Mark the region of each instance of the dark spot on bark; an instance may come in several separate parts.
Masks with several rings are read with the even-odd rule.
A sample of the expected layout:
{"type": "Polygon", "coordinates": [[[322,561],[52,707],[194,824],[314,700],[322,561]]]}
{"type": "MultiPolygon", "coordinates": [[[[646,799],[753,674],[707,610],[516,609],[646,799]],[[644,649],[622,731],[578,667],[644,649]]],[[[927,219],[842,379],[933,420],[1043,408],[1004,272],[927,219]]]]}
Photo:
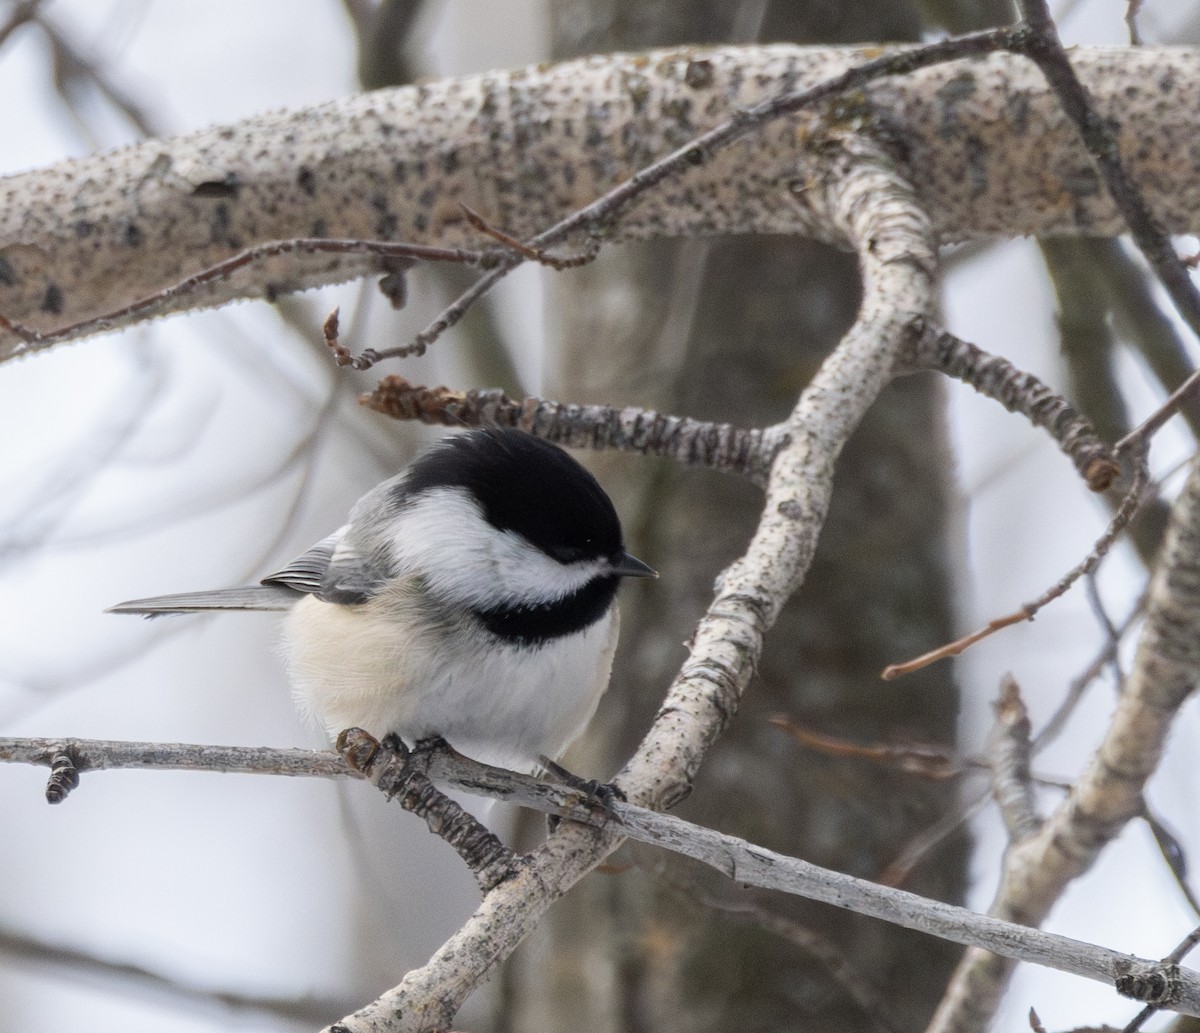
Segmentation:
{"type": "Polygon", "coordinates": [[[222,180],[201,182],[193,190],[193,196],[200,198],[236,199],[240,186],[235,175],[231,173],[222,180]]]}
{"type": "Polygon", "coordinates": [[[91,235],[95,228],[94,224],[90,221],[85,219],[80,219],[75,221],[73,227],[76,238],[81,240],[86,238],[91,235]]]}
{"type": "Polygon", "coordinates": [[[395,213],[385,212],[376,222],[374,228],[374,234],[377,239],[392,239],[396,234],[398,227],[398,218],[395,213]]]}
{"type": "Polygon", "coordinates": [[[306,166],[301,166],[298,171],[296,177],[296,182],[300,189],[310,197],[315,196],[316,192],[316,176],[314,172],[306,166]]]}
{"type": "Polygon", "coordinates": [[[697,59],[688,61],[684,75],[684,83],[694,89],[704,89],[711,86],[714,78],[712,63],[706,59],[697,59]]]}
{"type": "Polygon", "coordinates": [[[131,222],[126,225],[124,233],[124,240],[127,245],[133,247],[139,247],[143,240],[143,233],[135,223],[131,222]]]}
{"type": "Polygon", "coordinates": [[[53,314],[57,314],[61,313],[64,299],[61,288],[56,283],[50,283],[47,287],[42,299],[40,307],[42,311],[53,314]]]}
{"type": "Polygon", "coordinates": [[[230,214],[227,204],[221,203],[216,206],[212,213],[210,224],[210,237],[213,243],[223,243],[228,241],[230,221],[230,214]]]}
{"type": "Polygon", "coordinates": [[[797,500],[792,499],[788,499],[778,504],[777,510],[781,516],[793,521],[799,520],[804,514],[803,508],[797,500]]]}
{"type": "Polygon", "coordinates": [[[9,286],[15,286],[19,279],[14,268],[7,259],[0,257],[0,285],[9,286]]]}

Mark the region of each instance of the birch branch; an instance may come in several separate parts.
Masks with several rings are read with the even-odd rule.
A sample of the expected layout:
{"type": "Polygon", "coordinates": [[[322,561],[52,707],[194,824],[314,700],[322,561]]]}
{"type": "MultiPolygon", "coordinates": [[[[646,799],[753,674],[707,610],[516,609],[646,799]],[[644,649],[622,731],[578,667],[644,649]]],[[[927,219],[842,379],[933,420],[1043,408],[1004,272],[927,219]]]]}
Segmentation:
{"type": "MultiPolygon", "coordinates": [[[[767,630],[808,570],[828,507],[837,455],[861,418],[890,379],[931,310],[936,249],[931,229],[907,182],[890,161],[861,137],[830,135],[822,143],[823,165],[811,183],[808,199],[860,254],[865,296],[856,322],[805,389],[789,421],[789,440],[776,457],[766,489],[764,512],[745,555],[721,574],[715,596],[693,635],[690,652],[645,739],[617,779],[633,804],[664,810],[685,795],[705,754],[735,712],[757,664],[767,630]]],[[[339,1033],[445,1029],[467,995],[518,944],[555,901],[621,843],[619,831],[562,827],[514,876],[485,897],[480,907],[424,966],[408,973],[399,985],[331,1028],[339,1033]]]]}
{"type": "MultiPolygon", "coordinates": [[[[1144,813],[1143,787],[1157,767],[1171,727],[1181,707],[1200,681],[1200,465],[1195,464],[1171,515],[1161,558],[1150,584],[1146,616],[1134,662],[1108,730],[1090,764],[1069,794],[1035,834],[1013,845],[1006,856],[1001,886],[989,913],[1007,920],[1033,925],[1042,922],[1069,883],[1089,870],[1104,847],[1133,819],[1144,813]]],[[[985,1029],[1011,974],[1012,963],[974,948],[965,954],[929,1030],[962,1032],[985,1029]]]]}
{"type": "MultiPolygon", "coordinates": [[[[877,55],[877,51],[779,45],[607,56],[369,93],[313,108],[278,113],[5,178],[0,226],[0,315],[38,331],[50,331],[120,309],[244,251],[273,242],[322,237],[475,247],[486,241],[462,212],[464,203],[514,238],[530,237],[737,112],[782,91],[816,86],[877,55]]],[[[1035,67],[1023,58],[1000,53],[868,83],[841,100],[776,120],[636,199],[604,233],[611,240],[733,232],[786,232],[839,240],[837,228],[805,200],[810,182],[819,182],[822,159],[813,146],[831,130],[847,129],[887,141],[942,241],[1033,234],[1114,234],[1123,226],[1075,132],[1035,67]]],[[[1200,231],[1200,157],[1190,114],[1200,72],[1200,51],[1179,49],[1098,49],[1075,53],[1074,64],[1101,116],[1121,125],[1119,143],[1156,219],[1178,233],[1200,231]]],[[[291,251],[172,296],[135,318],[279,293],[387,270],[376,257],[291,251]]],[[[0,358],[27,346],[12,332],[2,332],[0,358]]]]}
{"type": "MultiPolygon", "coordinates": [[[[1164,970],[1160,963],[972,912],[966,909],[820,867],[650,809],[617,800],[611,804],[613,821],[581,800],[578,791],[470,760],[451,751],[435,751],[422,760],[423,770],[433,781],[467,792],[530,807],[582,824],[617,824],[621,835],[700,861],[740,884],[802,896],[962,944],[981,946],[1008,956],[1113,985],[1129,978],[1151,979],[1164,970]]],[[[0,762],[37,764],[51,768],[59,758],[70,756],[78,772],[139,768],[229,772],[329,778],[367,777],[333,753],[304,750],[105,741],[101,740],[0,738],[0,762]]],[[[1183,1014],[1200,1014],[1200,973],[1182,969],[1171,973],[1176,993],[1169,1006],[1183,1014]]],[[[519,865],[507,882],[522,879],[519,865]]]]}

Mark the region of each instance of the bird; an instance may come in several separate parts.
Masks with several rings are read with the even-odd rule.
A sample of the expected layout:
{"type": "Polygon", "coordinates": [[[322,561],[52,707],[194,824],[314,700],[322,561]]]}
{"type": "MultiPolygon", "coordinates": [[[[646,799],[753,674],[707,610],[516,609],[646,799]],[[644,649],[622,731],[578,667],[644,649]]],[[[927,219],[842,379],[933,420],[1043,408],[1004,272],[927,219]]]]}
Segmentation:
{"type": "Polygon", "coordinates": [[[394,736],[410,747],[441,739],[468,758],[529,774],[545,769],[583,732],[608,684],[619,627],[617,588],[624,578],[657,577],[652,568],[626,551],[615,506],[592,474],[561,448],[520,429],[489,427],[448,435],[357,501],[343,526],[257,585],[135,599],[113,606],[107,612],[148,616],[230,610],[285,611],[281,649],[297,705],[333,736],[355,726],[379,739],[394,736]]]}

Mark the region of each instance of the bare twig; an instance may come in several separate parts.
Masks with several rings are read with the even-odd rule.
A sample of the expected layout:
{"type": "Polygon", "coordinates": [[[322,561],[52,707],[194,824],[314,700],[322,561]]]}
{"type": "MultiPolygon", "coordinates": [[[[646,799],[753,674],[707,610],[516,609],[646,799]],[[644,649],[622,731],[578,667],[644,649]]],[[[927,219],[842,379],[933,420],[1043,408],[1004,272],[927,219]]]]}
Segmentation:
{"type": "Polygon", "coordinates": [[[11,7],[8,16],[0,27],[0,47],[6,43],[14,31],[35,18],[43,0],[25,0],[11,7]]]}
{"type": "MultiPolygon", "coordinates": [[[[973,792],[959,803],[953,812],[943,815],[933,824],[912,838],[901,853],[880,875],[880,881],[888,885],[902,885],[914,868],[938,845],[973,819],[988,803],[990,792],[986,787],[973,792]]],[[[1105,669],[1116,661],[1120,641],[1139,619],[1144,609],[1144,597],[1134,607],[1116,631],[1115,638],[1107,640],[1102,648],[1084,670],[1072,680],[1062,701],[1031,742],[1034,755],[1050,744],[1062,731],[1087,689],[1105,669]]]]}
{"type": "Polygon", "coordinates": [[[839,988],[860,1007],[868,1025],[885,1033],[900,1033],[891,1018],[889,1001],[873,983],[868,972],[835,943],[815,929],[782,913],[777,908],[769,908],[751,900],[732,900],[719,897],[694,880],[685,883],[677,879],[672,879],[661,870],[653,873],[656,882],[666,881],[688,904],[698,904],[727,918],[763,929],[792,944],[819,964],[839,988]]]}
{"type": "Polygon", "coordinates": [[[1157,223],[1138,187],[1123,165],[1113,128],[1097,111],[1088,92],[1076,74],[1062,45],[1045,0],[1016,0],[1023,20],[1017,27],[1010,49],[1023,54],[1035,62],[1054,91],[1065,114],[1075,125],[1109,192],[1128,225],[1134,240],[1160,279],[1185,323],[1200,337],[1200,294],[1174,248],[1169,237],[1157,223]]]}
{"type": "Polygon", "coordinates": [[[1170,395],[1151,416],[1117,443],[1116,452],[1124,454],[1146,442],[1188,402],[1200,395],[1200,369],[1192,374],[1177,388],[1170,395]]]}
{"type": "Polygon", "coordinates": [[[866,745],[818,733],[797,723],[786,715],[776,714],[768,719],[771,724],[782,729],[801,745],[835,757],[846,757],[865,760],[886,766],[915,777],[937,781],[960,776],[965,769],[949,750],[930,743],[884,744],[866,745]]]}
{"type": "Polygon", "coordinates": [[[635,407],[567,404],[535,398],[512,399],[499,389],[456,391],[446,387],[426,387],[413,384],[398,375],[388,375],[360,401],[367,407],[399,420],[414,420],[439,426],[466,427],[493,425],[519,427],[544,439],[572,447],[599,449],[611,448],[667,457],[687,465],[710,467],[719,471],[741,473],[760,485],[765,483],[775,454],[790,441],[786,425],[747,429],[663,414],[635,407]]]}
{"type": "MultiPolygon", "coordinates": [[[[858,64],[814,87],[783,93],[745,109],[658,160],[638,170],[624,182],[525,242],[529,248],[539,251],[559,243],[581,230],[591,240],[601,238],[628,204],[667,179],[704,163],[714,154],[774,120],[815,105],[883,77],[909,74],[920,68],[1008,48],[1013,41],[1007,30],[987,30],[915,47],[907,47],[858,64]]],[[[524,260],[520,254],[512,254],[468,289],[412,340],[411,344],[388,352],[388,357],[424,354],[427,346],[460,321],[472,305],[524,260]]]]}
{"type": "Polygon", "coordinates": [[[883,869],[878,878],[879,883],[890,886],[900,886],[905,883],[915,868],[938,846],[964,827],[990,803],[990,789],[984,787],[971,799],[960,803],[955,811],[943,815],[935,822],[912,837],[905,845],[900,854],[883,869]]]}
{"type": "Polygon", "coordinates": [[[1089,686],[1101,674],[1105,667],[1115,664],[1118,658],[1120,641],[1135,624],[1144,611],[1145,600],[1144,595],[1131,610],[1127,617],[1117,629],[1116,638],[1109,638],[1094,658],[1082,672],[1072,680],[1062,701],[1036,735],[1033,742],[1035,752],[1041,751],[1060,734],[1089,686]]]}
{"type": "Polygon", "coordinates": [[[1125,19],[1129,34],[1131,44],[1137,46],[1141,45],[1142,41],[1137,23],[1137,19],[1142,5],[1142,0],[1127,0],[1125,19]]]}
{"type": "Polygon", "coordinates": [[[486,268],[500,258],[497,252],[369,240],[313,238],[298,238],[271,242],[243,250],[226,259],[121,308],[47,332],[40,332],[9,319],[0,312],[0,327],[16,335],[23,343],[12,350],[12,356],[35,353],[67,339],[112,329],[134,318],[146,317],[165,309],[173,300],[191,293],[201,286],[218,281],[253,263],[287,254],[366,254],[389,260],[402,259],[449,262],[486,268]]]}
{"type": "Polygon", "coordinates": [[[1094,570],[1107,554],[1115,540],[1126,527],[1139,508],[1148,478],[1148,471],[1143,453],[1135,456],[1135,474],[1130,488],[1102,536],[1096,541],[1088,555],[1039,596],[1012,613],[994,619],[982,628],[906,662],[889,665],[880,675],[885,680],[891,680],[921,669],[941,660],[958,655],[978,642],[1010,626],[1030,620],[1044,607],[1067,592],[1077,580],[1094,570]]]}
{"type": "Polygon", "coordinates": [[[1144,800],[1142,818],[1150,829],[1165,863],[1175,879],[1177,885],[1195,914],[1200,917],[1200,902],[1192,890],[1188,882],[1188,866],[1185,852],[1178,838],[1152,810],[1144,800]]]}
{"type": "Polygon", "coordinates": [[[54,78],[57,91],[73,117],[83,126],[86,122],[73,95],[79,93],[80,80],[90,81],[98,92],[119,112],[123,115],[142,137],[148,138],[162,135],[161,121],[153,116],[142,101],[119,86],[107,70],[106,63],[89,55],[71,40],[66,32],[43,13],[38,13],[36,21],[46,34],[51,47],[54,78]]]}
{"type": "Polygon", "coordinates": [[[520,867],[519,859],[491,832],[461,806],[434,786],[427,773],[430,752],[424,751],[420,757],[394,737],[382,744],[360,728],[342,730],[337,739],[337,751],[352,769],[362,774],[390,799],[398,799],[402,807],[424,819],[430,830],[456,850],[476,879],[485,894],[514,875],[520,867]]]}
{"type": "Polygon", "coordinates": [[[464,203],[459,203],[469,224],[525,259],[559,271],[579,267],[594,261],[599,252],[600,242],[597,238],[589,238],[584,251],[577,255],[555,256],[544,249],[525,244],[487,222],[481,215],[464,203]]]}
{"type": "Polygon", "coordinates": [[[982,394],[997,401],[1010,411],[1023,414],[1034,424],[1048,430],[1058,443],[1062,451],[1070,457],[1091,490],[1099,492],[1108,489],[1121,471],[1109,447],[1100,440],[1089,422],[1070,403],[1031,374],[1024,372],[1002,357],[990,354],[946,331],[930,327],[920,340],[915,357],[922,366],[940,370],[969,384],[982,394]]]}
{"type": "Polygon", "coordinates": [[[139,964],[102,957],[76,946],[69,946],[0,928],[0,953],[6,957],[6,964],[30,966],[42,973],[60,974],[72,980],[99,983],[107,992],[118,991],[152,1001],[184,1002],[191,1008],[202,1007],[214,1011],[216,1021],[229,1025],[229,1012],[258,1014],[301,1024],[308,1029],[327,1021],[330,1015],[343,1014],[349,1004],[345,998],[319,998],[289,994],[276,997],[241,993],[188,983],[176,976],[139,964]]]}

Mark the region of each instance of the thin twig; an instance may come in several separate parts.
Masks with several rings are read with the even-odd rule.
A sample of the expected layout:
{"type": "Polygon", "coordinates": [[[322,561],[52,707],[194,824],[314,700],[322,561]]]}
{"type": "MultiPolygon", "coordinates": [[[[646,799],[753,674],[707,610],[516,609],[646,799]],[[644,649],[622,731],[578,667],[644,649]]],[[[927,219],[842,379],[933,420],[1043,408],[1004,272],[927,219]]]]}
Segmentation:
{"type": "Polygon", "coordinates": [[[286,254],[366,254],[388,259],[410,259],[453,263],[486,268],[500,258],[500,252],[356,239],[296,238],[269,242],[246,249],[121,308],[47,332],[40,332],[9,319],[0,312],[0,327],[16,335],[24,343],[13,348],[12,356],[30,354],[47,348],[67,338],[114,329],[127,319],[152,314],[174,299],[187,294],[199,287],[222,279],[250,264],[286,254]]]}
{"type": "Polygon", "coordinates": [[[488,223],[480,214],[460,200],[459,205],[470,225],[526,259],[559,271],[579,267],[594,261],[599,252],[599,240],[591,237],[584,251],[577,255],[555,256],[543,249],[528,245],[488,223]]]}
{"type": "Polygon", "coordinates": [[[1064,113],[1074,123],[1114,202],[1129,227],[1132,237],[1160,279],[1185,323],[1200,337],[1200,294],[1168,236],[1159,225],[1137,186],[1122,164],[1113,127],[1097,111],[1086,89],[1076,74],[1062,45],[1045,0],[1017,0],[1023,21],[1015,30],[1010,49],[1029,58],[1037,64],[1057,97],[1064,113]]]}
{"type": "Polygon", "coordinates": [[[651,871],[652,878],[676,892],[689,905],[698,905],[729,919],[760,928],[790,943],[813,959],[862,1011],[868,1025],[886,1033],[900,1033],[892,1020],[889,1002],[857,960],[848,956],[840,946],[818,931],[782,913],[776,908],[765,907],[752,900],[729,900],[710,892],[696,880],[684,881],[669,874],[659,866],[651,871]]]}
{"type": "Polygon", "coordinates": [[[1140,507],[1145,486],[1149,478],[1144,452],[1135,456],[1135,473],[1132,484],[1104,533],[1096,542],[1088,555],[1039,596],[1012,613],[994,619],[982,628],[906,662],[889,665],[880,675],[885,680],[890,680],[912,673],[940,660],[959,655],[976,643],[1010,626],[1030,620],[1044,607],[1067,592],[1076,581],[1096,568],[1140,507]]]}
{"type": "Polygon", "coordinates": [[[1051,743],[1061,732],[1089,686],[1101,673],[1105,667],[1115,664],[1118,660],[1120,639],[1133,627],[1144,611],[1146,598],[1143,594],[1116,632],[1116,638],[1107,640],[1104,646],[1083,671],[1072,680],[1062,701],[1034,738],[1033,743],[1035,753],[1039,752],[1051,743]]]}
{"type": "Polygon", "coordinates": [[[1119,454],[1125,454],[1130,450],[1146,442],[1181,409],[1184,404],[1200,395],[1200,369],[1193,373],[1161,404],[1159,408],[1130,433],[1117,442],[1114,450],[1119,454]]]}
{"type": "Polygon", "coordinates": [[[1127,0],[1125,20],[1129,33],[1130,41],[1131,45],[1139,46],[1143,43],[1137,23],[1137,19],[1142,5],[1142,0],[1127,0]]]}
{"type": "Polygon", "coordinates": [[[43,0],[23,0],[10,10],[8,17],[0,28],[0,46],[4,45],[15,30],[34,19],[43,0]]]}
{"type": "Polygon", "coordinates": [[[311,1028],[328,1021],[330,1016],[344,1014],[349,1004],[348,999],[289,994],[278,996],[256,995],[189,983],[175,975],[138,963],[121,961],[92,953],[80,947],[67,945],[0,928],[0,955],[4,955],[6,965],[28,965],[43,975],[47,973],[77,981],[102,981],[106,992],[118,991],[160,1004],[167,1002],[212,1010],[218,1028],[235,1028],[242,1023],[230,1021],[230,1013],[255,1013],[311,1028]]]}
{"type": "MultiPolygon", "coordinates": [[[[1143,811],[1141,816],[1150,829],[1165,863],[1175,879],[1177,885],[1195,914],[1200,917],[1200,902],[1188,884],[1188,866],[1185,852],[1178,838],[1152,810],[1143,798],[1143,811]]],[[[1174,960],[1182,960],[1182,955],[1174,960]]]]}
{"type": "Polygon", "coordinates": [[[932,781],[939,781],[959,777],[966,769],[948,749],[929,743],[887,744],[866,745],[816,732],[797,723],[785,714],[776,714],[769,717],[769,723],[783,730],[801,745],[833,757],[861,759],[893,769],[905,774],[932,781]]]}

